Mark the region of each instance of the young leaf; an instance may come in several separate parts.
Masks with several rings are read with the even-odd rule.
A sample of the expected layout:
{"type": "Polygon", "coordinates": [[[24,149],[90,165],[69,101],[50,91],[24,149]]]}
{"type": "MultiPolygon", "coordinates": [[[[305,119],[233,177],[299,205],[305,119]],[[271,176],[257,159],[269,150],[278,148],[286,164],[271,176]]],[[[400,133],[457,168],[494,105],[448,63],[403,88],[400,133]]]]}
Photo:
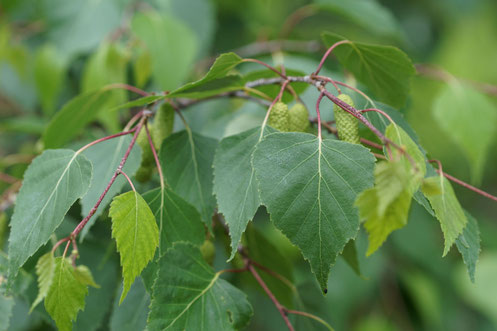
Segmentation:
{"type": "MultiPolygon", "coordinates": [[[[350,41],[350,43],[339,45],[333,52],[343,66],[353,74],[356,78],[367,86],[380,100],[399,108],[405,104],[409,90],[410,79],[416,72],[414,67],[411,61],[407,55],[396,47],[370,44],[350,41]]],[[[334,44],[347,38],[331,33],[327,32],[322,35],[326,47],[330,47],[334,44]]]]}
{"type": "Polygon", "coordinates": [[[73,203],[87,192],[92,176],[92,165],[85,156],[76,154],[73,150],[48,150],[34,159],[25,174],[23,184],[18,195],[14,212],[11,221],[11,231],[9,239],[9,275],[15,276],[18,270],[30,256],[36,252],[38,248],[47,242],[52,234],[62,222],[65,215],[73,203]]]}
{"type": "MultiPolygon", "coordinates": [[[[356,205],[359,209],[361,220],[365,221],[364,226],[368,232],[369,236],[369,246],[366,255],[370,255],[376,251],[383,243],[391,232],[403,227],[407,224],[408,214],[413,193],[410,187],[412,186],[411,175],[406,167],[400,162],[381,162],[376,165],[375,172],[375,186],[361,193],[356,200],[356,205]]],[[[422,177],[418,177],[418,186],[422,177]]]]}
{"type": "MultiPolygon", "coordinates": [[[[83,217],[89,214],[90,211],[98,200],[105,189],[124,155],[132,138],[128,136],[108,140],[100,143],[82,152],[93,164],[93,176],[90,187],[86,195],[81,199],[82,211],[83,217]]],[[[127,181],[123,176],[118,176],[102,201],[98,209],[80,233],[80,241],[82,241],[98,217],[108,205],[113,197],[121,191],[127,181]]],[[[123,169],[126,174],[130,176],[134,175],[140,165],[141,159],[141,150],[135,146],[132,150],[125,164],[123,169]]]]}
{"type": "Polygon", "coordinates": [[[219,211],[223,214],[229,227],[231,239],[231,249],[230,261],[235,255],[242,235],[248,223],[253,217],[261,203],[255,177],[255,172],[251,161],[253,153],[257,145],[267,134],[275,132],[275,130],[266,126],[262,135],[261,132],[261,126],[236,135],[224,138],[219,144],[214,160],[214,192],[217,198],[219,211]]]}
{"type": "Polygon", "coordinates": [[[422,191],[428,199],[441,225],[442,231],[444,235],[445,241],[443,256],[446,255],[458,237],[462,234],[467,222],[467,218],[455,194],[449,181],[444,176],[436,176],[432,177],[429,177],[424,180],[422,191]],[[439,187],[438,191],[429,188],[434,186],[439,187]]]}
{"type": "Polygon", "coordinates": [[[42,137],[45,149],[54,148],[58,148],[64,145],[81,132],[84,127],[93,121],[102,109],[102,105],[105,105],[107,101],[113,94],[112,88],[103,88],[80,94],[65,104],[61,110],[54,116],[48,125],[42,137]]]}
{"type": "Polygon", "coordinates": [[[40,257],[36,265],[36,273],[38,277],[38,295],[30,308],[30,312],[45,298],[48,292],[53,280],[55,268],[55,259],[52,252],[49,252],[40,257]]]}
{"type": "Polygon", "coordinates": [[[205,236],[204,226],[199,213],[195,208],[168,188],[166,187],[162,193],[160,187],[144,194],[143,197],[149,206],[155,217],[158,223],[160,236],[159,250],[159,254],[163,255],[167,249],[171,247],[173,243],[181,241],[190,243],[199,246],[204,242],[205,236]]]}
{"type": "Polygon", "coordinates": [[[211,219],[215,206],[215,199],[212,192],[213,172],[212,165],[217,143],[215,139],[205,137],[192,132],[189,128],[186,130],[173,134],[163,141],[159,154],[160,161],[167,181],[170,186],[177,194],[197,208],[202,217],[202,221],[211,229],[211,219]]]}
{"type": "Polygon", "coordinates": [[[117,248],[120,254],[123,271],[124,284],[120,302],[122,302],[135,279],[153,257],[159,241],[159,232],[154,215],[145,201],[136,191],[130,191],[114,198],[111,204],[109,214],[112,220],[112,237],[116,240],[117,248]]]}
{"type": "Polygon", "coordinates": [[[188,26],[187,26],[180,21],[170,16],[162,15],[155,11],[149,11],[145,12],[140,12],[133,16],[131,24],[132,32],[138,36],[145,44],[149,51],[151,59],[153,77],[162,90],[171,90],[178,87],[184,80],[190,71],[197,51],[195,36],[188,26]]]}
{"type": "Polygon", "coordinates": [[[242,58],[234,53],[226,53],[220,55],[216,60],[206,75],[201,79],[195,82],[189,83],[182,87],[172,92],[169,96],[176,97],[203,98],[213,95],[234,90],[238,90],[242,88],[244,83],[241,76],[232,75],[228,76],[228,73],[235,67],[242,62],[242,58]]]}
{"type": "Polygon", "coordinates": [[[85,305],[85,298],[88,292],[88,284],[81,281],[80,271],[72,266],[70,259],[59,257],[55,259],[55,268],[53,280],[45,299],[45,306],[46,310],[55,321],[59,330],[63,331],[72,329],[72,321],[75,320],[79,310],[83,310],[85,305]]]}
{"type": "Polygon", "coordinates": [[[461,254],[465,263],[467,267],[468,273],[470,278],[473,283],[475,282],[475,276],[476,264],[478,260],[480,251],[480,234],[477,221],[467,212],[465,212],[468,221],[463,231],[456,240],[456,246],[461,254]]]}
{"type": "Polygon", "coordinates": [[[471,167],[471,177],[477,183],[481,181],[482,173],[489,149],[494,139],[496,133],[497,113],[497,109],[486,96],[468,86],[464,86],[458,83],[454,83],[447,86],[436,99],[433,108],[433,113],[435,118],[442,129],[460,147],[470,163],[471,167]]]}
{"type": "Polygon", "coordinates": [[[303,256],[310,262],[311,268],[323,290],[326,289],[329,271],[336,258],[350,239],[355,237],[359,227],[359,221],[354,202],[358,193],[372,186],[374,158],[367,149],[359,145],[327,139],[321,140],[313,135],[302,133],[274,133],[265,137],[255,150],[253,160],[260,191],[262,203],[266,206],[273,222],[302,252],[303,256]]]}
{"type": "Polygon", "coordinates": [[[252,312],[252,308],[247,300],[246,295],[226,281],[219,278],[220,273],[215,273],[212,269],[203,259],[199,249],[185,243],[177,243],[160,258],[157,278],[153,287],[153,292],[148,320],[148,329],[152,331],[159,330],[221,330],[219,331],[241,329],[248,323],[252,312]]]}

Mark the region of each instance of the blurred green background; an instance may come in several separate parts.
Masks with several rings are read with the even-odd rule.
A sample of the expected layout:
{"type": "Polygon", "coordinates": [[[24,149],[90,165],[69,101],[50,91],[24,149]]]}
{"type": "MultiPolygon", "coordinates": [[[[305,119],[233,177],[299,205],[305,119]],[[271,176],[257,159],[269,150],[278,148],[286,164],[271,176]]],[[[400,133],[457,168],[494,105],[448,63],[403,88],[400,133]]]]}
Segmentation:
{"type": "MultiPolygon", "coordinates": [[[[309,73],[315,68],[324,50],[320,41],[321,31],[332,31],[356,40],[393,45],[402,49],[417,63],[430,63],[460,78],[497,85],[497,2],[493,0],[406,0],[402,1],[336,0],[158,0],[142,1],[120,0],[0,0],[0,172],[20,179],[28,163],[41,149],[39,140],[45,126],[63,104],[79,93],[113,83],[127,83],[151,91],[170,90],[203,75],[212,56],[231,50],[275,64],[284,63],[287,68],[309,73]],[[256,46],[243,46],[277,39],[302,41],[281,52],[255,54],[256,46]]],[[[393,233],[380,250],[368,258],[363,257],[367,246],[367,236],[361,231],[358,241],[362,277],[357,275],[341,258],[331,271],[328,295],[322,296],[307,264],[296,250],[269,223],[263,209],[253,224],[271,244],[260,246],[280,251],[289,265],[299,294],[296,305],[325,319],[338,330],[497,330],[497,204],[460,187],[454,186],[461,204],[479,221],[482,251],[476,273],[476,284],[470,282],[460,255],[455,248],[442,260],[443,237],[437,221],[416,204],[412,205],[411,217],[406,227],[393,233]]],[[[470,165],[463,152],[441,128],[433,116],[433,102],[445,83],[418,75],[412,80],[411,95],[407,104],[401,111],[418,134],[422,145],[431,157],[443,161],[444,171],[497,195],[497,138],[493,138],[481,180],[472,179],[470,165]]],[[[193,129],[206,135],[218,138],[241,131],[258,123],[264,115],[264,108],[236,100],[218,100],[193,107],[184,113],[193,129]]],[[[112,299],[118,289],[116,260],[111,258],[104,271],[100,268],[102,292],[92,300],[107,308],[92,313],[90,309],[79,315],[76,329],[93,330],[120,329],[112,310],[112,299]]],[[[41,307],[28,316],[29,305],[36,293],[36,280],[27,273],[33,270],[33,262],[25,267],[25,294],[15,300],[9,330],[47,330],[54,326],[41,307]]],[[[248,294],[255,311],[249,330],[283,330],[284,326],[275,308],[256,284],[234,275],[231,280],[248,294]]],[[[124,111],[104,115],[74,145],[120,130],[129,113],[124,111]]],[[[101,259],[106,251],[112,252],[107,222],[98,222],[87,245],[87,259],[101,259]]],[[[6,247],[8,217],[12,214],[10,184],[0,180],[0,247],[6,247]]],[[[326,73],[338,78],[344,76],[340,68],[331,58],[325,67],[326,73]]],[[[62,228],[71,229],[80,212],[76,206],[62,228]]],[[[216,267],[222,268],[225,260],[222,244],[218,243],[216,267]]],[[[109,107],[131,97],[122,91],[109,101],[109,107]]],[[[297,330],[321,329],[317,324],[304,324],[298,319],[297,330]]],[[[144,290],[137,288],[135,294],[138,300],[147,300],[144,290]]],[[[497,112],[497,95],[487,97],[497,112]]],[[[307,91],[304,100],[313,100],[317,95],[307,91]]],[[[118,308],[147,311],[145,306],[118,308]]]]}

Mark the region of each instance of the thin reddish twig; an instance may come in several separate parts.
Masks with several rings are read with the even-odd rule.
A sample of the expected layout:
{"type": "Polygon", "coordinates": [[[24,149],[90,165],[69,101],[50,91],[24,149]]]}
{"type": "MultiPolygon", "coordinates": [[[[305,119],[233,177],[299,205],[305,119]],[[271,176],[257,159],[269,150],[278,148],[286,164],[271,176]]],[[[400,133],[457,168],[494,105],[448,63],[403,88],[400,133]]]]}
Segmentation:
{"type": "Polygon", "coordinates": [[[321,92],[317,100],[316,105],[317,120],[318,128],[318,137],[321,141],[322,138],[321,119],[320,111],[319,107],[324,94],[325,93],[321,92]]]}
{"type": "Polygon", "coordinates": [[[149,144],[150,149],[151,148],[154,158],[159,175],[161,186],[162,190],[164,188],[165,184],[163,174],[159,160],[158,156],[153,143],[148,127],[148,125],[145,125],[145,128],[149,144]]]}
{"type": "Polygon", "coordinates": [[[390,122],[394,124],[395,123],[391,117],[384,111],[376,108],[370,108],[366,109],[360,110],[361,113],[370,112],[376,112],[382,115],[387,118],[390,122]]]}
{"type": "Polygon", "coordinates": [[[147,96],[151,95],[151,94],[138,88],[128,84],[116,83],[114,84],[108,85],[105,87],[110,88],[118,88],[125,89],[127,90],[143,96],[147,96]]]}
{"type": "Polygon", "coordinates": [[[330,47],[328,49],[323,56],[316,70],[313,74],[314,76],[318,75],[324,64],[324,63],[333,50],[338,46],[343,44],[350,43],[350,41],[348,40],[343,40],[334,44],[330,47]]]}
{"type": "Polygon", "coordinates": [[[5,182],[9,184],[13,184],[20,180],[16,178],[5,173],[1,173],[0,171],[0,180],[5,182]]]}
{"type": "Polygon", "coordinates": [[[123,175],[126,179],[134,192],[136,192],[136,190],[131,180],[127,174],[123,171],[121,171],[123,170],[119,171],[119,174],[123,175]]]}
{"type": "MultiPolygon", "coordinates": [[[[266,127],[265,126],[269,118],[270,113],[275,104],[282,98],[282,96],[287,84],[290,82],[288,81],[284,81],[280,90],[280,91],[274,100],[273,100],[266,113],[266,115],[263,121],[262,127],[266,127]]],[[[261,132],[261,136],[262,134],[262,133],[263,129],[261,132]]]]}
{"type": "Polygon", "coordinates": [[[137,129],[131,129],[133,130],[121,132],[116,134],[101,138],[89,143],[86,145],[80,148],[76,153],[78,153],[78,154],[82,152],[88,148],[92,146],[101,142],[115,138],[133,133],[137,129]]]}
{"type": "Polygon", "coordinates": [[[266,67],[280,76],[281,78],[286,79],[286,75],[285,75],[278,70],[272,66],[262,61],[255,59],[247,58],[249,59],[243,59],[243,62],[250,62],[257,63],[266,67]]]}

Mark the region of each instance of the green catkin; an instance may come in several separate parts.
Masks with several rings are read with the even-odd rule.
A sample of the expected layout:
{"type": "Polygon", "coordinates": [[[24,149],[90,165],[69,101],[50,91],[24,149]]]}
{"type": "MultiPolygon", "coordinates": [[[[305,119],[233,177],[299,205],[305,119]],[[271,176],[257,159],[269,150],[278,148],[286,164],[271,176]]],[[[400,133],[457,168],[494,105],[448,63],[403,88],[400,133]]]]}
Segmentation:
{"type": "Polygon", "coordinates": [[[206,239],[200,248],[200,249],[202,256],[206,262],[210,265],[212,265],[214,261],[215,255],[215,247],[212,241],[206,239]]]}
{"type": "Polygon", "coordinates": [[[307,132],[310,126],[309,119],[309,114],[305,106],[301,103],[297,103],[289,109],[289,127],[288,131],[293,132],[307,132]]]}
{"type": "MultiPolygon", "coordinates": [[[[352,115],[335,104],[334,105],[334,115],[339,138],[344,141],[351,143],[359,144],[360,142],[358,123],[357,119],[352,115]]],[[[342,101],[353,107],[355,106],[351,97],[345,94],[341,94],[337,97],[342,101]]]]}
{"type": "Polygon", "coordinates": [[[290,118],[289,114],[288,107],[285,103],[281,102],[277,102],[271,110],[268,121],[269,126],[273,127],[273,128],[278,130],[284,132],[288,131],[290,122],[290,118]]]}
{"type": "MultiPolygon", "coordinates": [[[[172,132],[174,123],[174,110],[171,105],[165,103],[158,109],[153,122],[149,127],[151,136],[155,149],[159,150],[163,140],[169,136],[172,132]]],[[[140,132],[136,142],[142,148],[142,159],[140,167],[134,177],[140,182],[145,182],[150,180],[152,174],[155,166],[155,162],[152,150],[150,148],[146,130],[143,128],[140,132]]]]}

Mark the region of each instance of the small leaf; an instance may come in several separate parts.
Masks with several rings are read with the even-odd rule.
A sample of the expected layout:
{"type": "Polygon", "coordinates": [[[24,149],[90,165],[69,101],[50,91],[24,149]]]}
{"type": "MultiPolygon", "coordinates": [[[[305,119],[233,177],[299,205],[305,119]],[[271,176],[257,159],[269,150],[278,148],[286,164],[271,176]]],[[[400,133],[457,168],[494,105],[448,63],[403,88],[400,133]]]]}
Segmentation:
{"type": "Polygon", "coordinates": [[[102,105],[105,105],[107,101],[113,94],[113,89],[107,88],[104,88],[80,94],[65,104],[61,110],[54,116],[48,125],[42,137],[45,149],[62,147],[78,134],[90,123],[94,120],[102,109],[102,105]]]}
{"type": "Polygon", "coordinates": [[[165,188],[162,195],[161,189],[157,188],[144,194],[143,197],[149,206],[155,217],[158,223],[160,235],[159,254],[162,255],[171,247],[173,243],[181,241],[190,243],[199,246],[204,242],[205,236],[205,229],[199,213],[194,207],[168,188],[165,188]]]}
{"type": "Polygon", "coordinates": [[[200,213],[203,221],[210,229],[212,225],[211,219],[216,203],[212,192],[213,180],[213,172],[212,165],[217,144],[217,140],[194,133],[189,129],[173,134],[164,140],[159,153],[160,162],[163,168],[165,177],[172,190],[196,208],[200,213]]]}
{"type": "Polygon", "coordinates": [[[11,229],[9,240],[9,262],[10,276],[15,276],[18,270],[30,256],[36,252],[41,246],[47,242],[52,234],[62,222],[66,213],[75,201],[80,198],[87,192],[92,176],[92,165],[85,156],[76,154],[73,150],[48,150],[34,159],[24,175],[24,181],[17,198],[15,209],[10,223],[11,229]]]}
{"type": "Polygon", "coordinates": [[[475,282],[475,275],[476,265],[479,257],[480,249],[480,234],[477,221],[467,212],[465,212],[468,222],[465,227],[462,234],[456,239],[456,246],[461,254],[465,263],[467,267],[468,273],[470,278],[473,283],[475,282]]]}
{"type": "Polygon", "coordinates": [[[48,292],[53,280],[55,268],[55,259],[52,252],[48,252],[39,258],[36,267],[36,273],[38,277],[38,295],[30,308],[30,312],[45,298],[48,292]]]}
{"type": "Polygon", "coordinates": [[[255,172],[251,161],[254,150],[263,137],[269,133],[276,132],[272,128],[266,127],[261,135],[261,126],[233,136],[227,137],[220,142],[215,154],[214,163],[214,192],[217,198],[219,211],[223,214],[229,227],[231,240],[231,250],[230,261],[236,253],[242,235],[248,223],[253,217],[261,203],[260,201],[255,172]]]}
{"type": "Polygon", "coordinates": [[[361,272],[356,245],[356,241],[354,240],[350,240],[346,245],[343,250],[341,255],[347,263],[358,276],[363,277],[361,272]]]}
{"type": "Polygon", "coordinates": [[[55,268],[54,277],[52,283],[45,299],[45,306],[46,310],[55,321],[59,330],[63,331],[72,329],[72,321],[75,321],[79,310],[83,310],[85,305],[85,298],[88,293],[88,285],[80,281],[77,275],[78,271],[72,266],[70,260],[66,258],[58,257],[55,260],[55,268]]]}
{"type": "Polygon", "coordinates": [[[467,218],[455,194],[449,181],[444,176],[435,176],[424,179],[423,192],[428,199],[441,225],[442,231],[444,235],[445,241],[443,256],[446,255],[458,237],[462,234],[467,222],[467,218]],[[426,185],[433,186],[438,185],[440,189],[435,191],[425,189],[426,185]],[[438,190],[441,194],[435,194],[438,190]]]}
{"type": "Polygon", "coordinates": [[[359,209],[361,220],[365,221],[364,226],[368,232],[369,238],[369,246],[366,255],[370,255],[376,251],[383,243],[391,232],[401,228],[407,224],[409,210],[413,193],[410,191],[411,181],[410,174],[401,162],[381,162],[376,165],[375,172],[375,186],[361,193],[356,200],[356,205],[359,209]]]}
{"type": "Polygon", "coordinates": [[[157,279],[153,287],[153,292],[148,320],[148,329],[152,331],[159,330],[235,330],[243,328],[248,322],[253,312],[245,294],[226,281],[219,278],[220,273],[215,273],[212,269],[203,259],[199,249],[185,243],[177,243],[160,258],[157,279]]]}
{"type": "Polygon", "coordinates": [[[159,232],[154,215],[145,201],[136,191],[130,191],[114,198],[111,204],[109,214],[112,220],[112,237],[116,240],[117,248],[121,257],[121,265],[123,269],[124,289],[119,302],[122,302],[130,288],[136,277],[139,276],[143,269],[153,257],[159,241],[159,232]]]}
{"type": "Polygon", "coordinates": [[[322,289],[325,290],[331,265],[335,263],[336,257],[343,249],[348,241],[356,236],[359,228],[359,218],[354,204],[357,194],[373,185],[373,175],[374,157],[367,149],[359,145],[328,139],[321,140],[313,135],[302,133],[274,133],[266,136],[254,151],[253,162],[259,184],[262,203],[266,206],[272,221],[302,252],[304,258],[308,260],[322,289]]]}
{"type": "Polygon", "coordinates": [[[90,270],[86,266],[82,265],[80,265],[74,269],[74,275],[80,283],[91,286],[97,288],[100,286],[96,284],[94,280],[90,270]]]}
{"type": "Polygon", "coordinates": [[[471,165],[471,177],[478,184],[481,180],[482,174],[489,150],[494,140],[496,132],[497,116],[497,109],[486,96],[468,86],[464,86],[456,82],[447,86],[435,100],[433,111],[434,116],[441,128],[462,150],[471,165]]]}
{"type": "MultiPolygon", "coordinates": [[[[98,200],[105,189],[123,157],[132,139],[129,135],[102,142],[82,152],[93,164],[93,175],[90,187],[87,193],[81,200],[82,209],[81,210],[83,218],[88,214],[98,200]]],[[[127,182],[124,176],[118,176],[101,202],[99,207],[95,213],[80,233],[80,242],[84,239],[97,218],[99,217],[115,195],[119,193],[127,182]]],[[[134,146],[124,166],[123,171],[129,176],[133,176],[139,167],[141,160],[141,152],[139,148],[134,146]]]]}
{"type": "Polygon", "coordinates": [[[189,83],[182,87],[170,93],[171,97],[203,98],[225,92],[242,89],[244,85],[244,82],[241,76],[232,75],[228,76],[228,73],[235,67],[242,62],[242,58],[234,53],[226,53],[220,55],[216,60],[206,75],[201,79],[195,82],[189,83]]]}
{"type": "MultiPolygon", "coordinates": [[[[339,45],[333,52],[344,67],[348,70],[360,81],[373,91],[379,100],[390,104],[395,107],[400,107],[405,104],[409,90],[410,79],[416,72],[414,67],[411,61],[407,55],[396,47],[370,44],[350,41],[350,43],[339,45]]],[[[326,47],[330,47],[334,44],[347,38],[331,33],[327,32],[322,35],[326,47]]]]}
{"type": "Polygon", "coordinates": [[[156,83],[159,85],[162,90],[171,90],[177,88],[184,80],[190,71],[197,51],[196,40],[195,36],[191,29],[180,21],[171,16],[161,15],[155,11],[147,11],[145,12],[140,12],[133,16],[131,27],[132,32],[140,38],[144,43],[149,51],[152,65],[152,74],[156,83]]]}

